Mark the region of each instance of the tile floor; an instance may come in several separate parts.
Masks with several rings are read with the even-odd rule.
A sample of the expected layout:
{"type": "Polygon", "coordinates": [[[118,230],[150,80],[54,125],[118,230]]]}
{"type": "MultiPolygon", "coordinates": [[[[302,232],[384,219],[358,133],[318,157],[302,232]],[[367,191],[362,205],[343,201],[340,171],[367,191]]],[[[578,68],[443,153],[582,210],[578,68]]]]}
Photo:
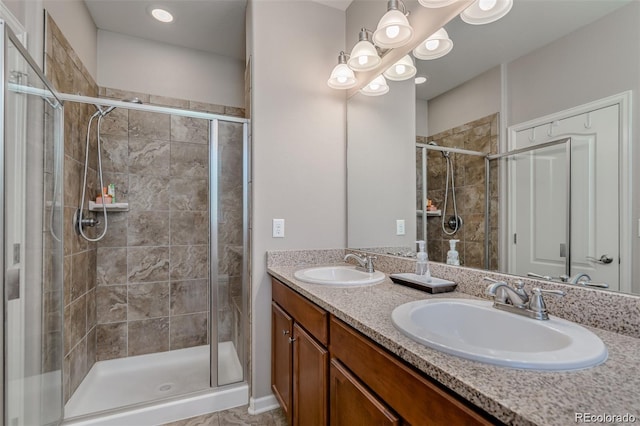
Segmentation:
{"type": "Polygon", "coordinates": [[[242,406],[223,411],[195,417],[170,423],[163,426],[288,426],[284,414],[280,408],[257,415],[250,415],[248,412],[248,406],[242,406]]]}

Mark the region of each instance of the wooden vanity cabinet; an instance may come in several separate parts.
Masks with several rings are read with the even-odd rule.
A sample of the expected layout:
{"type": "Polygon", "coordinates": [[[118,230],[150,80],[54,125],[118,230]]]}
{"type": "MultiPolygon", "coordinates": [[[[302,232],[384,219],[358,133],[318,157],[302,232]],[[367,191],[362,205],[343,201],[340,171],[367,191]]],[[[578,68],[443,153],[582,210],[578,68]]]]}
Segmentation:
{"type": "Polygon", "coordinates": [[[276,280],[272,280],[272,388],[284,411],[289,424],[295,426],[328,425],[328,369],[329,355],[326,347],[328,343],[328,313],[276,280]]]}
{"type": "Polygon", "coordinates": [[[330,350],[332,360],[338,360],[373,393],[392,409],[402,419],[403,424],[422,425],[488,425],[500,424],[494,419],[488,420],[488,416],[481,413],[432,381],[348,325],[332,316],[329,324],[331,337],[330,350]]]}
{"type": "Polygon", "coordinates": [[[495,425],[499,422],[426,376],[347,324],[331,315],[287,286],[274,279],[272,283],[272,388],[284,411],[290,426],[316,426],[423,425],[495,425]]]}
{"type": "Polygon", "coordinates": [[[293,319],[274,302],[272,304],[272,363],[271,367],[272,385],[272,390],[279,402],[290,425],[291,423],[292,407],[293,403],[292,382],[293,378],[292,365],[293,354],[292,354],[290,338],[293,338],[293,319]]]}

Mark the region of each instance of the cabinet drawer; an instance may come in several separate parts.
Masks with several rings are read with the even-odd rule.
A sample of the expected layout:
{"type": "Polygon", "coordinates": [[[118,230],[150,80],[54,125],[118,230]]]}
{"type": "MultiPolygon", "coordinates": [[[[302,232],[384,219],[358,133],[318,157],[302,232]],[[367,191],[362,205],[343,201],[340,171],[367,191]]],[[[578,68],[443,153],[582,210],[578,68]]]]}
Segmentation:
{"type": "Polygon", "coordinates": [[[330,404],[331,426],[375,425],[384,426],[400,426],[400,420],[387,406],[374,395],[369,392],[335,357],[331,360],[330,371],[330,404]]]}
{"type": "Polygon", "coordinates": [[[343,322],[331,316],[330,325],[331,340],[330,349],[331,356],[339,360],[407,422],[414,425],[426,424],[433,425],[491,425],[495,423],[489,420],[472,408],[411,368],[343,322]]]}
{"type": "Polygon", "coordinates": [[[278,304],[305,329],[316,339],[325,346],[328,346],[328,313],[277,280],[272,279],[272,299],[278,304]]]}

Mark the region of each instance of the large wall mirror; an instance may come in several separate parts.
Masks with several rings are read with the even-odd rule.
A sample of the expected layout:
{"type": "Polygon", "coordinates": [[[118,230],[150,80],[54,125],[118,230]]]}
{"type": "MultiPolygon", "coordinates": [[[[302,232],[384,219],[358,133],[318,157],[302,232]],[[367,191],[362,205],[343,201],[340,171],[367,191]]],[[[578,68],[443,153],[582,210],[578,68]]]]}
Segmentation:
{"type": "MultiPolygon", "coordinates": [[[[484,26],[470,26],[457,17],[444,26],[455,46],[447,56],[431,61],[416,61],[419,76],[427,77],[427,82],[419,85],[391,81],[388,95],[372,98],[358,94],[348,100],[348,247],[401,255],[412,255],[415,240],[426,239],[430,261],[445,262],[450,239],[456,239],[462,265],[522,275],[533,274],[555,280],[588,280],[594,287],[603,284],[610,290],[640,294],[640,185],[637,176],[640,156],[638,104],[640,85],[640,0],[515,0],[512,11],[499,21],[484,26]]],[[[370,25],[371,1],[356,0],[347,11],[347,30],[370,25]]]]}

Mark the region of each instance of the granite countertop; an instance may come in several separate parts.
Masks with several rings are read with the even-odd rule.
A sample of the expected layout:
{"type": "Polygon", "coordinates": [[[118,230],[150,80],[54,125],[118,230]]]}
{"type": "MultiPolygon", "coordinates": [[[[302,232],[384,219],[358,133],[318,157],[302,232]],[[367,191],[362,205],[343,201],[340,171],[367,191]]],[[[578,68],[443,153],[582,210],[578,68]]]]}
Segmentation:
{"type": "MultiPolygon", "coordinates": [[[[382,283],[368,287],[336,288],[305,283],[294,278],[293,273],[304,266],[271,265],[267,268],[269,273],[338,318],[349,324],[379,344],[469,401],[505,423],[515,425],[564,425],[576,423],[576,413],[589,413],[596,416],[629,414],[640,420],[640,339],[596,328],[586,327],[599,336],[608,348],[609,356],[605,363],[589,369],[564,372],[546,372],[505,368],[468,360],[431,349],[415,342],[398,331],[391,322],[391,313],[396,306],[415,300],[442,297],[474,298],[459,291],[434,295],[394,284],[388,277],[382,283]]],[[[619,424],[614,417],[608,424],[619,424]]]]}

